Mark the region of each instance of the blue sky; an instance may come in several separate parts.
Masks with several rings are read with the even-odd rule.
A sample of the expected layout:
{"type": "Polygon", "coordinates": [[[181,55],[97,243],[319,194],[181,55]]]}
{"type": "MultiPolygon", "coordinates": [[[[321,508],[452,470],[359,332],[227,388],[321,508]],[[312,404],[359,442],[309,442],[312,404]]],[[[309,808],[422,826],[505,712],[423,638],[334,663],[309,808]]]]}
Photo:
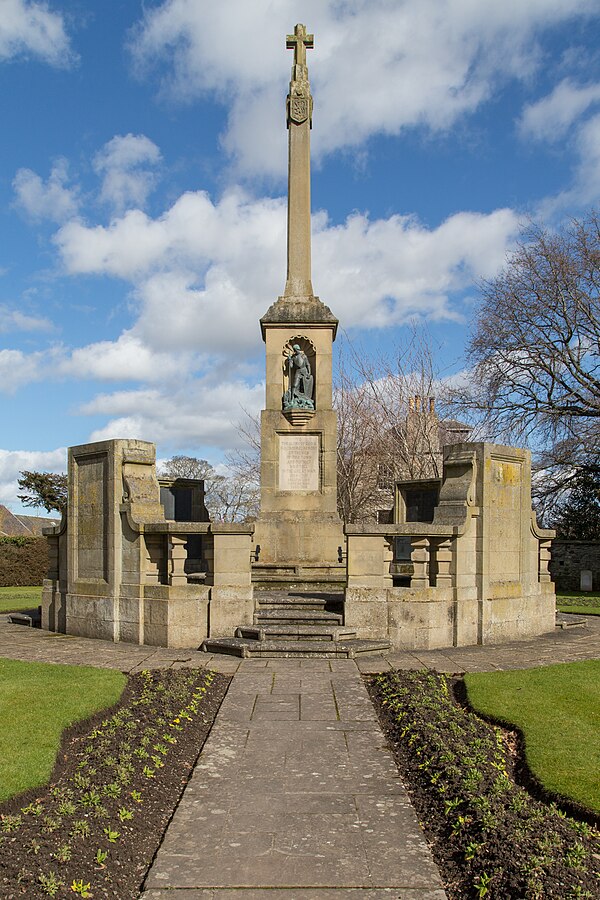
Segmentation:
{"type": "Polygon", "coordinates": [[[553,226],[597,203],[600,195],[600,12],[596,0],[327,0],[297,3],[286,0],[167,0],[163,2],[59,0],[0,0],[0,500],[18,512],[16,479],[21,468],[61,471],[67,446],[112,437],[136,437],[156,442],[159,458],[186,452],[218,463],[237,441],[242,408],[255,413],[264,403],[263,352],[258,319],[283,289],[285,279],[286,97],[292,59],[284,38],[300,20],[316,37],[308,58],[313,97],[313,285],[350,337],[371,353],[403,342],[412,318],[427,323],[443,375],[461,371],[479,280],[497,273],[528,216],[553,226]]]}

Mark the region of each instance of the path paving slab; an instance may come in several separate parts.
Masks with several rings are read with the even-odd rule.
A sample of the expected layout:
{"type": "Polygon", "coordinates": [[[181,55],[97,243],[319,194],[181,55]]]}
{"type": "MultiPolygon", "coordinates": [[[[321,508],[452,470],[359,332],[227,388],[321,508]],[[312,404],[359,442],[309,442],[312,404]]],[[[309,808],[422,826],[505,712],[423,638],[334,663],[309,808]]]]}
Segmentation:
{"type": "Polygon", "coordinates": [[[325,898],[352,897],[368,900],[393,897],[408,900],[442,900],[445,896],[439,875],[355,664],[342,670],[319,662],[290,667],[290,660],[271,660],[263,672],[242,661],[145,883],[144,900],[199,898],[325,898]]]}
{"type": "Polygon", "coordinates": [[[155,668],[205,667],[235,676],[210,736],[148,878],[143,900],[414,900],[445,900],[444,892],[358,673],[427,667],[449,673],[519,669],[600,657],[600,617],[587,616],[583,627],[562,629],[537,638],[497,645],[452,648],[436,651],[392,651],[381,658],[245,660],[188,650],[173,650],[69,636],[12,624],[0,614],[0,658],[112,668],[129,673],[155,668]]]}

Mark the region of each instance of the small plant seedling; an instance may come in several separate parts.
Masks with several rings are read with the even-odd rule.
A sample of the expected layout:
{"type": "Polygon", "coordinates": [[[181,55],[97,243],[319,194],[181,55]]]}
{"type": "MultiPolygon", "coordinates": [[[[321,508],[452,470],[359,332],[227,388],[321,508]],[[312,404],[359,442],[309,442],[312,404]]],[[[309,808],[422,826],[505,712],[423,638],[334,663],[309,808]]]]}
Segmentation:
{"type": "Polygon", "coordinates": [[[74,880],[71,886],[71,891],[76,894],[77,894],[83,898],[91,898],[93,895],[90,890],[91,886],[91,883],[84,883],[83,880],[74,880]]]}
{"type": "Polygon", "coordinates": [[[64,844],[59,846],[55,852],[51,854],[58,862],[63,863],[67,862],[71,859],[72,853],[70,846],[68,844],[64,844]]]}
{"type": "Polygon", "coordinates": [[[42,831],[46,833],[52,833],[56,831],[61,827],[62,823],[62,819],[58,817],[45,816],[41,828],[42,831]]]}
{"type": "Polygon", "coordinates": [[[95,862],[98,867],[103,868],[110,852],[106,851],[99,848],[96,853],[95,858],[95,862]]]}
{"type": "Polygon", "coordinates": [[[478,898],[482,898],[486,896],[489,892],[489,885],[493,877],[484,872],[479,875],[474,881],[474,886],[477,893],[478,898]]]}
{"type": "Polygon", "coordinates": [[[585,855],[585,849],[582,844],[576,843],[567,850],[565,857],[566,862],[569,867],[576,868],[581,868],[585,855]]]}
{"type": "Polygon", "coordinates": [[[43,804],[38,800],[29,804],[21,809],[21,812],[26,815],[32,815],[37,817],[41,814],[44,808],[43,804]]]}
{"type": "Polygon", "coordinates": [[[120,832],[112,830],[109,826],[103,829],[103,831],[107,838],[110,843],[116,843],[120,836],[120,832]]]}
{"type": "Polygon", "coordinates": [[[58,811],[61,816],[69,816],[74,814],[76,807],[74,803],[70,800],[65,800],[60,803],[58,807],[58,811]]]}
{"type": "Polygon", "coordinates": [[[73,824],[71,832],[70,831],[71,835],[84,838],[88,837],[90,833],[90,827],[87,821],[83,820],[76,820],[73,824]]]}
{"type": "Polygon", "coordinates": [[[38,881],[41,886],[43,893],[47,894],[48,896],[53,897],[57,894],[64,883],[52,870],[48,874],[40,873],[38,877],[38,881]]]}
{"type": "Polygon", "coordinates": [[[90,789],[82,794],[80,801],[81,805],[85,807],[99,806],[101,803],[101,796],[96,790],[90,789]]]}
{"type": "Polygon", "coordinates": [[[112,782],[105,785],[102,789],[102,793],[106,796],[116,798],[120,796],[122,792],[122,786],[117,782],[112,782]]]}
{"type": "Polygon", "coordinates": [[[17,830],[22,824],[22,817],[19,815],[0,815],[1,828],[3,832],[12,832],[17,830]]]}
{"type": "Polygon", "coordinates": [[[119,811],[118,815],[121,822],[128,821],[133,819],[133,812],[124,807],[122,807],[119,811]]]}

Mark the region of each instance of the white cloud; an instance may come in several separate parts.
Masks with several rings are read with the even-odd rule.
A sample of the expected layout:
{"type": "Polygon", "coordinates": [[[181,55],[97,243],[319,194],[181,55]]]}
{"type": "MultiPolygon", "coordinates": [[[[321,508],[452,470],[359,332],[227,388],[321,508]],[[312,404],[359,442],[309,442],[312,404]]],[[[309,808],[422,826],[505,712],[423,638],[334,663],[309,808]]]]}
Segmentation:
{"type": "Polygon", "coordinates": [[[578,138],[578,148],[580,156],[580,160],[576,176],[576,189],[583,200],[590,204],[598,201],[600,197],[600,112],[590,119],[581,127],[578,138]]]}
{"type": "MultiPolygon", "coordinates": [[[[0,448],[0,503],[16,509],[21,504],[16,495],[21,492],[17,483],[21,471],[47,471],[60,473],[66,471],[66,448],[60,448],[55,450],[47,451],[6,450],[0,448]]],[[[28,514],[36,514],[35,509],[29,509],[28,514]]],[[[47,514],[41,511],[42,516],[47,514]]]]}
{"type": "Polygon", "coordinates": [[[67,183],[69,179],[67,160],[59,159],[53,164],[49,178],[45,182],[32,170],[25,168],[18,169],[12,184],[16,194],[16,204],[35,220],[48,219],[55,222],[60,223],[77,214],[79,204],[77,187],[68,187],[67,183]]]}
{"type": "Polygon", "coordinates": [[[110,205],[115,211],[120,212],[133,206],[144,206],[148,196],[155,186],[157,178],[156,173],[149,170],[147,166],[155,166],[162,160],[159,148],[146,135],[134,135],[130,133],[124,136],[118,135],[112,138],[96,155],[93,162],[95,171],[104,177],[99,200],[110,205]]]}
{"type": "MultiPolygon", "coordinates": [[[[55,237],[68,272],[104,274],[124,278],[133,284],[140,312],[131,334],[154,351],[196,352],[236,357],[240,350],[259,349],[258,319],[283,289],[285,269],[285,200],[253,199],[236,189],[214,204],[204,192],[183,194],[165,214],[155,220],[136,209],[105,226],[88,227],[79,221],[66,224],[55,237]]],[[[409,217],[370,220],[367,215],[353,214],[342,225],[330,227],[324,213],[315,215],[313,244],[315,289],[348,326],[375,328],[402,323],[413,317],[454,318],[451,295],[498,270],[519,227],[515,212],[505,209],[488,214],[458,213],[431,231],[409,217]]]]}
{"type": "Polygon", "coordinates": [[[412,319],[456,319],[458,315],[454,307],[452,295],[463,291],[480,278],[492,276],[503,264],[507,250],[518,233],[519,219],[511,209],[501,209],[487,215],[463,212],[451,216],[436,229],[430,230],[409,217],[395,216],[385,220],[370,221],[367,216],[356,214],[348,218],[344,225],[316,231],[314,243],[315,271],[319,273],[316,289],[342,319],[346,327],[383,328],[404,323],[412,319]]]}
{"type": "Polygon", "coordinates": [[[64,67],[73,63],[76,57],[70,46],[62,15],[51,11],[46,2],[32,2],[32,0],[2,0],[0,19],[0,60],[7,60],[21,56],[34,56],[53,66],[64,67]]]}
{"type": "Polygon", "coordinates": [[[4,349],[0,351],[0,391],[10,395],[25,385],[38,380],[42,377],[44,355],[40,353],[26,354],[20,350],[4,349]]]}
{"type": "Polygon", "coordinates": [[[6,306],[0,306],[0,333],[6,333],[12,331],[50,331],[54,329],[54,325],[47,318],[26,315],[17,310],[11,309],[6,306]]]}
{"type": "MultiPolygon", "coordinates": [[[[302,9],[303,20],[316,37],[309,65],[316,103],[315,158],[343,147],[360,145],[376,133],[397,134],[406,127],[424,126],[433,130],[445,129],[489,98],[501,80],[528,78],[542,59],[537,39],[546,30],[576,17],[598,12],[594,0],[509,0],[500,4],[495,0],[424,0],[420,2],[376,0],[340,4],[334,0],[307,0],[302,9]]],[[[284,50],[284,36],[297,20],[297,7],[289,0],[274,5],[268,0],[225,0],[216,6],[188,0],[167,0],[147,11],[133,34],[129,47],[140,70],[163,63],[167,66],[162,88],[184,100],[209,93],[232,104],[223,144],[245,172],[283,173],[285,162],[283,120],[286,70],[291,66],[292,54],[284,50]]]]}
{"type": "Polygon", "coordinates": [[[544,199],[539,205],[537,214],[540,219],[547,221],[567,210],[572,216],[578,210],[586,210],[600,202],[600,112],[582,123],[576,131],[573,142],[578,158],[573,171],[571,186],[558,194],[544,199]]]}
{"type": "Polygon", "coordinates": [[[123,332],[116,341],[102,341],[74,349],[69,356],[64,357],[55,370],[60,377],[94,378],[103,381],[143,381],[152,382],[169,380],[177,376],[181,377],[191,370],[190,359],[183,354],[161,353],[147,346],[138,338],[130,332],[123,332]]]}
{"type": "Polygon", "coordinates": [[[524,109],[519,125],[519,129],[522,137],[553,142],[563,137],[569,129],[586,111],[592,105],[600,102],[600,84],[577,85],[569,79],[563,79],[550,94],[524,109]]]}
{"type": "Polygon", "coordinates": [[[80,409],[84,413],[116,416],[105,425],[92,433],[90,440],[103,440],[122,437],[128,437],[151,440],[167,450],[188,447],[233,448],[243,443],[237,424],[243,417],[244,408],[256,415],[264,403],[264,384],[251,386],[240,380],[218,380],[211,375],[169,391],[163,389],[120,392],[109,395],[101,395],[80,409]]]}

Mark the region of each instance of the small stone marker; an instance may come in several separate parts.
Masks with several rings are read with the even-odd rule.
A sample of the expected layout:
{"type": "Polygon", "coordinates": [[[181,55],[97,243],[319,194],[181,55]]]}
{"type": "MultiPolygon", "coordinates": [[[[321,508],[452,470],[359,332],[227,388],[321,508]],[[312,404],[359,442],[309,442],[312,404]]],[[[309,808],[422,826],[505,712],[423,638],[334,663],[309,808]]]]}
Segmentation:
{"type": "Polygon", "coordinates": [[[580,591],[593,591],[593,579],[591,570],[581,570],[580,575],[580,591]]]}

